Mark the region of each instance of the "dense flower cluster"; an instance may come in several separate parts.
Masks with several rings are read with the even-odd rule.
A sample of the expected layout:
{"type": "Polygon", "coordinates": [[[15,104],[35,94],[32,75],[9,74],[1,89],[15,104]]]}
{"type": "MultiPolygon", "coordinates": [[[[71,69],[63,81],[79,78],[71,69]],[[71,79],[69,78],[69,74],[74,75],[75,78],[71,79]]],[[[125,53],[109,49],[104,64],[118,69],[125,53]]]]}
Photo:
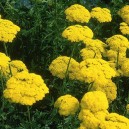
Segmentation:
{"type": "Polygon", "coordinates": [[[127,119],[127,118],[116,113],[112,113],[108,114],[105,118],[105,121],[100,123],[100,124],[99,128],[102,129],[128,129],[129,127],[129,119],[127,119]]]}
{"type": "Polygon", "coordinates": [[[115,83],[112,82],[112,80],[108,79],[106,83],[102,83],[101,80],[102,79],[95,81],[92,86],[90,90],[97,91],[101,91],[105,93],[109,103],[110,103],[114,100],[116,99],[117,95],[117,88],[115,84],[115,83]]]}
{"type": "Polygon", "coordinates": [[[129,42],[127,38],[121,35],[113,35],[113,36],[107,39],[106,42],[110,47],[110,49],[115,50],[113,51],[118,51],[119,49],[119,52],[126,52],[126,49],[129,48],[129,42]]]}
{"type": "Polygon", "coordinates": [[[128,18],[129,12],[129,5],[125,5],[125,6],[121,8],[118,12],[118,14],[123,20],[125,22],[128,24],[129,24],[129,16],[128,18]]]}
{"type": "Polygon", "coordinates": [[[96,129],[100,126],[98,125],[105,120],[105,117],[108,113],[107,108],[108,110],[108,102],[106,96],[103,92],[99,91],[95,91],[93,92],[89,92],[85,94],[82,98],[81,103],[81,110],[78,117],[81,122],[79,129],[96,129]]]}
{"type": "Polygon", "coordinates": [[[12,22],[8,20],[2,19],[0,19],[0,41],[5,42],[3,43],[12,42],[14,38],[15,38],[18,31],[20,31],[20,28],[12,22]]]}
{"type": "Polygon", "coordinates": [[[11,59],[3,53],[0,52],[0,72],[3,76],[7,75],[7,70],[9,67],[9,62],[11,59]]]}
{"type": "Polygon", "coordinates": [[[129,77],[129,59],[128,58],[124,60],[121,64],[121,69],[123,73],[123,75],[129,77]]]}
{"type": "Polygon", "coordinates": [[[106,8],[104,8],[96,7],[92,9],[91,12],[91,17],[97,19],[100,23],[105,22],[111,22],[112,18],[110,12],[110,10],[106,8]]]}
{"type": "Polygon", "coordinates": [[[71,6],[65,10],[66,18],[67,19],[72,22],[77,21],[75,22],[85,23],[89,22],[90,18],[91,18],[90,13],[84,6],[77,4],[75,4],[71,6]]]}
{"type": "Polygon", "coordinates": [[[15,75],[20,72],[23,71],[27,71],[28,73],[28,70],[26,66],[22,61],[18,60],[12,60],[11,62],[11,59],[3,53],[0,53],[0,72],[2,75],[3,76],[8,78],[9,77],[13,75],[15,75]]]}
{"type": "Polygon", "coordinates": [[[87,109],[94,113],[94,112],[103,111],[107,110],[109,106],[108,103],[108,101],[105,94],[103,92],[99,91],[92,91],[94,92],[89,92],[84,95],[81,100],[81,109],[87,109]]]}
{"type": "Polygon", "coordinates": [[[129,33],[129,25],[127,23],[123,22],[121,23],[120,24],[120,30],[123,35],[128,35],[129,33]]]}
{"type": "Polygon", "coordinates": [[[54,107],[58,108],[59,110],[59,114],[65,116],[71,115],[75,114],[79,107],[79,101],[74,97],[68,94],[65,95],[60,97],[59,97],[56,101],[54,105],[54,107]]]}
{"type": "Polygon", "coordinates": [[[106,52],[105,50],[106,46],[107,45],[100,40],[96,39],[95,40],[93,39],[86,39],[82,42],[86,45],[86,48],[83,48],[80,52],[83,59],[84,60],[90,58],[102,58],[102,56],[104,56],[106,52]]]}
{"type": "Polygon", "coordinates": [[[87,26],[75,25],[73,25],[68,27],[63,31],[62,35],[63,37],[71,41],[72,42],[78,42],[82,41],[87,38],[92,38],[93,37],[93,33],[91,29],[87,26]]]}
{"type": "Polygon", "coordinates": [[[49,69],[53,76],[56,76],[62,79],[65,78],[66,74],[67,66],[68,67],[68,71],[68,75],[70,79],[74,79],[78,77],[79,75],[78,76],[79,72],[78,73],[79,69],[79,63],[72,58],[71,59],[71,61],[70,58],[70,57],[64,56],[60,56],[58,57],[54,60],[52,62],[49,67],[49,69]],[[69,68],[68,65],[68,64],[69,62],[69,68]],[[70,62],[68,61],[70,60],[70,62]]]}
{"type": "Polygon", "coordinates": [[[81,78],[84,82],[88,82],[89,83],[94,82],[100,79],[101,77],[101,82],[103,83],[107,82],[107,79],[110,79],[116,75],[116,72],[110,67],[108,62],[102,59],[87,59],[81,62],[79,68],[80,66],[81,77],[83,78],[81,78]]]}
{"type": "Polygon", "coordinates": [[[28,70],[26,66],[22,61],[18,60],[13,60],[9,63],[12,74],[13,75],[15,75],[19,72],[25,71],[28,72],[28,70]]]}
{"type": "Polygon", "coordinates": [[[46,93],[49,93],[49,90],[43,80],[40,75],[37,75],[33,73],[29,73],[25,71],[18,73],[14,76],[13,76],[8,80],[6,84],[7,88],[5,89],[3,93],[5,98],[9,99],[10,101],[15,103],[19,103],[23,105],[33,105],[37,101],[42,100],[45,96],[46,93]]]}
{"type": "Polygon", "coordinates": [[[99,91],[95,91],[93,92],[89,92],[84,95],[81,101],[81,110],[78,117],[81,122],[79,129],[128,129],[129,127],[129,119],[116,113],[110,113],[107,111],[108,105],[109,107],[108,102],[106,96],[103,92],[99,91]]]}

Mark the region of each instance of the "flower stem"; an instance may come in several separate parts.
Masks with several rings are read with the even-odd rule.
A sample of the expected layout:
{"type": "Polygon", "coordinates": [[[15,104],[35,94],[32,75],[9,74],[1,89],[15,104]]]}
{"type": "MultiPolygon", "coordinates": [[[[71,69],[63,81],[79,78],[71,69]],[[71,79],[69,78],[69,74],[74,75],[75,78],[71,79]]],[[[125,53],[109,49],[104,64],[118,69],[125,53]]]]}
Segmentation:
{"type": "Polygon", "coordinates": [[[63,82],[63,95],[66,91],[66,87],[68,74],[68,71],[70,64],[71,59],[73,56],[76,45],[76,43],[75,43],[72,50],[68,63],[67,68],[65,74],[65,76],[63,82]]]}
{"type": "MultiPolygon", "coordinates": [[[[4,42],[3,44],[5,51],[6,56],[9,56],[6,45],[4,42]]],[[[12,73],[10,63],[9,65],[9,69],[11,77],[12,75],[12,73]]]]}
{"type": "Polygon", "coordinates": [[[27,106],[27,108],[28,120],[30,127],[30,129],[32,129],[31,123],[30,110],[29,106],[27,106]]]}
{"type": "Polygon", "coordinates": [[[117,71],[119,68],[119,47],[117,53],[116,66],[117,71]]]}

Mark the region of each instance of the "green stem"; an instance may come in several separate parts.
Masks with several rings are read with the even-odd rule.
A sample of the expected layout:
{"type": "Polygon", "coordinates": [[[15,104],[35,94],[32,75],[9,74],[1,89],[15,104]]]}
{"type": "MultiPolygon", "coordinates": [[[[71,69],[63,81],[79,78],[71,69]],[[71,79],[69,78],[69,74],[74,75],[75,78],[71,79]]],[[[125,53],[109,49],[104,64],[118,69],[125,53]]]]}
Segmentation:
{"type": "Polygon", "coordinates": [[[7,48],[5,43],[3,43],[4,48],[6,56],[10,56],[8,54],[7,48]]]}
{"type": "Polygon", "coordinates": [[[27,108],[28,120],[30,127],[30,129],[32,129],[31,123],[30,110],[29,106],[27,106],[27,108]]]}
{"type": "MultiPolygon", "coordinates": [[[[4,42],[3,44],[5,51],[6,56],[8,56],[9,58],[9,56],[6,45],[4,42]]],[[[12,73],[10,63],[9,65],[9,69],[11,77],[12,75],[12,73]]]]}
{"type": "Polygon", "coordinates": [[[117,55],[116,66],[116,70],[120,69],[119,68],[119,47],[118,50],[117,55]]]}
{"type": "Polygon", "coordinates": [[[76,45],[76,43],[75,43],[72,50],[68,63],[67,68],[65,74],[65,76],[63,82],[63,95],[66,91],[66,87],[68,74],[68,71],[71,59],[73,56],[76,45]]]}
{"type": "MultiPolygon", "coordinates": [[[[1,71],[0,73],[0,78],[2,87],[2,91],[4,91],[4,82],[3,77],[1,71]]],[[[2,103],[1,110],[5,109],[4,108],[5,103],[4,102],[4,97],[2,97],[2,103]]]]}

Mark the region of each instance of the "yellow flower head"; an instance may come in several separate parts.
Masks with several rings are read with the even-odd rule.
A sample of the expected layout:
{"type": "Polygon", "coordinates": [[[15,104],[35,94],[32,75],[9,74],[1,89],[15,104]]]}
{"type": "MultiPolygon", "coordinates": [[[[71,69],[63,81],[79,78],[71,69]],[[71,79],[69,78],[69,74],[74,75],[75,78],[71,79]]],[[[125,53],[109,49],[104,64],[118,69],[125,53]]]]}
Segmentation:
{"type": "Polygon", "coordinates": [[[86,26],[77,25],[73,25],[68,27],[63,31],[62,35],[63,37],[71,41],[72,42],[78,42],[82,41],[87,38],[92,38],[93,37],[93,33],[91,29],[90,28],[86,26]]]}
{"type": "Polygon", "coordinates": [[[9,64],[10,58],[3,53],[0,52],[0,75],[1,73],[3,77],[4,76],[7,74],[7,69],[9,68],[9,64]]]}
{"type": "Polygon", "coordinates": [[[3,93],[5,98],[9,99],[11,102],[15,103],[19,103],[23,105],[33,105],[37,101],[42,100],[45,96],[46,93],[49,93],[49,90],[40,75],[37,75],[33,73],[29,73],[25,71],[18,73],[14,76],[13,76],[8,80],[6,85],[7,87],[4,91],[3,93]]]}
{"type": "Polygon", "coordinates": [[[90,58],[98,58],[98,59],[102,58],[103,54],[104,56],[106,52],[105,47],[106,49],[106,44],[104,43],[100,40],[96,39],[95,40],[93,39],[89,39],[91,38],[87,39],[89,38],[85,39],[83,42],[86,46],[86,48],[82,49],[80,52],[83,59],[84,60],[90,58]]]}
{"type": "Polygon", "coordinates": [[[96,7],[92,9],[91,12],[91,17],[97,19],[100,23],[107,22],[111,22],[112,18],[110,12],[110,10],[106,8],[104,8],[96,7]]]}
{"type": "Polygon", "coordinates": [[[15,38],[18,31],[20,31],[20,28],[12,22],[8,20],[2,19],[0,19],[0,41],[5,42],[3,43],[12,42],[14,38],[15,38]]]}
{"type": "Polygon", "coordinates": [[[106,83],[102,83],[101,80],[102,79],[95,81],[93,84],[93,85],[90,90],[93,91],[101,91],[105,93],[107,97],[109,103],[110,103],[114,100],[116,99],[117,95],[117,88],[115,84],[115,83],[112,82],[112,80],[108,79],[106,83]]]}
{"type": "Polygon", "coordinates": [[[111,113],[107,115],[105,119],[105,121],[100,123],[100,127],[98,128],[103,129],[129,129],[129,119],[127,119],[127,118],[116,113],[111,113]]]}
{"type": "Polygon", "coordinates": [[[10,68],[11,68],[12,75],[15,75],[19,72],[24,71],[28,72],[28,70],[26,66],[22,61],[18,60],[13,60],[8,64],[10,64],[10,68]]]}
{"type": "Polygon", "coordinates": [[[126,107],[127,113],[129,113],[129,104],[127,104],[126,107]]]}
{"type": "Polygon", "coordinates": [[[107,56],[110,61],[112,61],[117,62],[117,58],[119,62],[118,63],[122,62],[126,57],[126,50],[128,48],[126,48],[122,50],[124,51],[122,52],[123,51],[120,52],[113,50],[112,49],[107,51],[107,56]]]}
{"type": "Polygon", "coordinates": [[[107,46],[105,43],[98,39],[89,39],[91,38],[87,39],[89,38],[85,39],[83,42],[86,46],[86,48],[91,48],[96,51],[98,50],[99,51],[102,53],[105,53],[105,49],[107,46]]]}
{"type": "Polygon", "coordinates": [[[123,35],[129,35],[129,25],[127,23],[123,22],[121,23],[120,24],[120,30],[123,35]]]}
{"type": "Polygon", "coordinates": [[[79,68],[80,66],[80,73],[83,81],[86,82],[90,83],[100,79],[101,77],[101,81],[105,82],[106,81],[108,80],[106,79],[110,79],[116,75],[116,72],[110,67],[108,62],[102,59],[87,59],[81,62],[79,68]]]}
{"type": "Polygon", "coordinates": [[[94,92],[89,92],[85,94],[81,100],[81,108],[83,109],[87,109],[94,113],[100,111],[104,111],[108,109],[109,105],[108,106],[108,101],[106,95],[106,94],[101,91],[92,91],[94,92]]]}
{"type": "Polygon", "coordinates": [[[49,69],[53,76],[56,76],[62,79],[65,78],[66,74],[67,66],[68,68],[68,74],[69,78],[72,79],[76,79],[79,75],[78,76],[79,71],[78,73],[79,69],[79,64],[80,63],[76,62],[72,57],[71,60],[70,59],[71,58],[70,57],[65,56],[61,56],[57,57],[55,60],[53,60],[49,67],[49,69]],[[71,61],[70,62],[69,67],[68,66],[69,60],[71,61]]]}
{"type": "Polygon", "coordinates": [[[65,10],[66,18],[67,19],[72,22],[76,21],[75,22],[85,23],[89,22],[90,18],[91,18],[90,13],[84,6],[77,4],[75,4],[71,6],[65,10]]]}
{"type": "Polygon", "coordinates": [[[80,55],[81,55],[83,60],[94,58],[101,59],[102,57],[101,52],[95,48],[95,51],[93,47],[93,49],[91,48],[84,48],[80,51],[80,55]]]}
{"type": "Polygon", "coordinates": [[[68,94],[65,95],[60,97],[56,100],[56,101],[54,105],[54,107],[59,108],[59,114],[65,116],[71,115],[75,114],[79,107],[79,101],[74,97],[68,94]]]}
{"type": "Polygon", "coordinates": [[[80,125],[81,128],[82,126],[86,128],[83,129],[98,129],[99,126],[101,122],[105,121],[105,118],[108,113],[108,111],[104,110],[106,111],[102,111],[96,112],[94,113],[89,110],[85,109],[82,109],[80,112],[78,117],[80,118],[78,119],[82,121],[80,125]]]}
{"type": "Polygon", "coordinates": [[[121,69],[123,73],[123,76],[129,77],[129,59],[128,58],[124,60],[121,64],[121,69]]]}
{"type": "Polygon", "coordinates": [[[123,76],[123,73],[121,69],[121,64],[122,64],[124,60],[120,60],[122,61],[120,63],[118,59],[118,63],[117,61],[108,61],[111,68],[113,68],[116,72],[116,77],[121,76],[123,76]]]}
{"type": "Polygon", "coordinates": [[[106,42],[110,47],[110,49],[115,50],[113,51],[118,51],[118,49],[120,53],[122,51],[123,53],[123,49],[127,50],[124,48],[129,48],[129,42],[127,38],[121,35],[113,35],[113,36],[107,39],[106,42]]]}
{"type": "Polygon", "coordinates": [[[118,12],[118,14],[123,20],[125,22],[128,24],[129,24],[129,16],[128,18],[129,14],[129,5],[125,5],[125,6],[121,8],[118,12]]]}

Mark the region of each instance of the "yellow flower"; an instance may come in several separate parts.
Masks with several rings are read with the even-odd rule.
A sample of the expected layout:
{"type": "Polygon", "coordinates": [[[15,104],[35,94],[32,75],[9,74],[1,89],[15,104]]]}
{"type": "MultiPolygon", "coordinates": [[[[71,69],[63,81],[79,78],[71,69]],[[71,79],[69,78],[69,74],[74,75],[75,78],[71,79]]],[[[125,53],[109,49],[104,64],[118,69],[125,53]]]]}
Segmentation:
{"type": "Polygon", "coordinates": [[[127,38],[121,35],[113,35],[113,36],[107,39],[106,42],[110,47],[110,49],[115,50],[113,51],[118,51],[119,49],[119,52],[123,52],[123,50],[125,50],[124,53],[128,47],[129,49],[129,42],[127,38]]]}
{"type": "Polygon", "coordinates": [[[105,93],[107,97],[109,103],[110,103],[114,100],[116,99],[117,95],[117,88],[115,84],[116,83],[113,83],[109,78],[106,83],[102,83],[101,80],[102,79],[95,81],[92,86],[90,90],[93,91],[101,91],[105,93]]]}
{"type": "Polygon", "coordinates": [[[91,12],[91,17],[97,19],[100,23],[105,22],[111,22],[112,18],[110,12],[110,10],[106,8],[104,8],[96,7],[92,9],[91,12]]]}
{"type": "Polygon", "coordinates": [[[15,75],[19,72],[24,71],[28,72],[28,70],[26,66],[22,61],[18,60],[13,60],[8,64],[10,64],[10,68],[11,68],[12,75],[15,75]]]}
{"type": "Polygon", "coordinates": [[[2,19],[0,19],[0,41],[5,42],[3,43],[12,42],[14,38],[15,38],[18,31],[20,31],[20,28],[12,22],[8,20],[2,19]]]}
{"type": "Polygon", "coordinates": [[[82,81],[90,83],[100,79],[101,77],[101,81],[105,82],[107,79],[110,79],[116,75],[116,72],[110,67],[108,62],[102,59],[87,59],[85,60],[81,62],[80,63],[80,67],[79,65],[80,69],[81,79],[83,79],[79,81],[82,81]]]}
{"type": "Polygon", "coordinates": [[[100,129],[129,129],[129,119],[127,119],[127,118],[116,113],[111,113],[107,115],[105,119],[107,120],[105,122],[101,122],[100,125],[100,129]]]}
{"type": "Polygon", "coordinates": [[[52,62],[49,67],[49,71],[53,74],[51,75],[58,77],[62,79],[65,78],[66,74],[67,66],[68,68],[68,75],[70,79],[73,79],[71,80],[78,78],[79,74],[78,70],[79,72],[80,68],[79,70],[79,64],[80,63],[76,62],[72,57],[71,60],[70,59],[71,58],[70,57],[64,56],[60,56],[58,57],[54,60],[52,62]],[[70,60],[70,61],[69,68],[68,65],[69,61],[70,60]]]}
{"type": "Polygon", "coordinates": [[[106,111],[101,111],[94,113],[93,114],[90,110],[84,109],[83,108],[80,112],[78,117],[80,121],[81,120],[82,121],[80,125],[80,128],[82,126],[86,128],[84,129],[98,129],[100,123],[106,120],[105,119],[105,118],[108,113],[108,111],[104,110],[106,111]]]}
{"type": "Polygon", "coordinates": [[[78,42],[82,41],[87,38],[92,38],[93,37],[93,33],[91,29],[87,26],[75,25],[73,25],[68,27],[63,31],[62,36],[63,37],[71,41],[72,42],[78,42]]]}
{"type": "Polygon", "coordinates": [[[55,108],[59,108],[59,114],[64,116],[73,115],[75,114],[79,107],[79,101],[74,97],[68,94],[65,95],[60,97],[56,100],[56,101],[54,105],[55,108]]]}
{"type": "Polygon", "coordinates": [[[81,55],[83,60],[94,58],[101,59],[102,57],[101,52],[95,48],[96,49],[95,51],[93,47],[93,49],[91,48],[84,48],[80,51],[80,55],[81,55]]]}
{"type": "MultiPolygon", "coordinates": [[[[118,60],[119,65],[121,61],[122,63],[123,61],[126,57],[126,51],[124,49],[123,52],[116,51],[111,49],[112,50],[108,50],[107,52],[107,56],[110,61],[118,62],[116,61],[118,60]]],[[[125,47],[125,49],[126,49],[126,48],[125,47]]]]}
{"type": "Polygon", "coordinates": [[[29,73],[25,71],[18,73],[14,76],[13,76],[8,80],[6,85],[7,87],[4,91],[3,93],[5,98],[9,99],[11,102],[15,103],[19,103],[23,105],[33,105],[37,101],[42,100],[45,96],[46,93],[49,93],[49,90],[40,75],[37,75],[33,73],[29,73]]]}
{"type": "Polygon", "coordinates": [[[98,50],[99,51],[102,53],[105,53],[105,49],[107,46],[105,43],[98,39],[92,39],[88,38],[83,41],[83,42],[86,46],[86,48],[91,48],[96,51],[98,50]]]}
{"type": "Polygon", "coordinates": [[[123,23],[120,23],[120,30],[123,35],[128,35],[129,33],[129,28],[128,24],[125,23],[125,22],[121,22],[123,23]]]}
{"type": "Polygon", "coordinates": [[[123,73],[123,76],[125,76],[129,77],[129,59],[128,58],[124,60],[121,64],[121,69],[123,73]]]}
{"type": "Polygon", "coordinates": [[[109,105],[108,106],[108,101],[106,97],[106,94],[101,91],[91,91],[93,92],[89,92],[85,94],[81,100],[81,109],[87,109],[94,113],[100,111],[104,111],[108,109],[109,105]]]}
{"type": "Polygon", "coordinates": [[[122,60],[122,62],[118,62],[118,64],[117,63],[116,61],[108,61],[111,68],[112,67],[116,71],[116,77],[118,77],[118,76],[123,76],[123,73],[121,69],[121,64],[122,64],[122,62],[125,60],[122,60]],[[117,66],[118,65],[118,66],[117,66]]]}
{"type": "Polygon", "coordinates": [[[128,24],[129,24],[129,16],[128,18],[129,12],[129,5],[125,5],[125,6],[121,8],[118,12],[118,14],[123,20],[125,22],[128,24]]]}
{"type": "Polygon", "coordinates": [[[2,76],[6,76],[7,74],[7,70],[9,67],[9,62],[11,59],[3,53],[0,52],[0,74],[2,74],[2,76]]]}
{"type": "Polygon", "coordinates": [[[91,18],[90,13],[84,6],[77,4],[75,4],[71,6],[65,10],[66,18],[67,19],[72,22],[77,21],[75,22],[85,23],[89,22],[90,18],[91,18]]]}

